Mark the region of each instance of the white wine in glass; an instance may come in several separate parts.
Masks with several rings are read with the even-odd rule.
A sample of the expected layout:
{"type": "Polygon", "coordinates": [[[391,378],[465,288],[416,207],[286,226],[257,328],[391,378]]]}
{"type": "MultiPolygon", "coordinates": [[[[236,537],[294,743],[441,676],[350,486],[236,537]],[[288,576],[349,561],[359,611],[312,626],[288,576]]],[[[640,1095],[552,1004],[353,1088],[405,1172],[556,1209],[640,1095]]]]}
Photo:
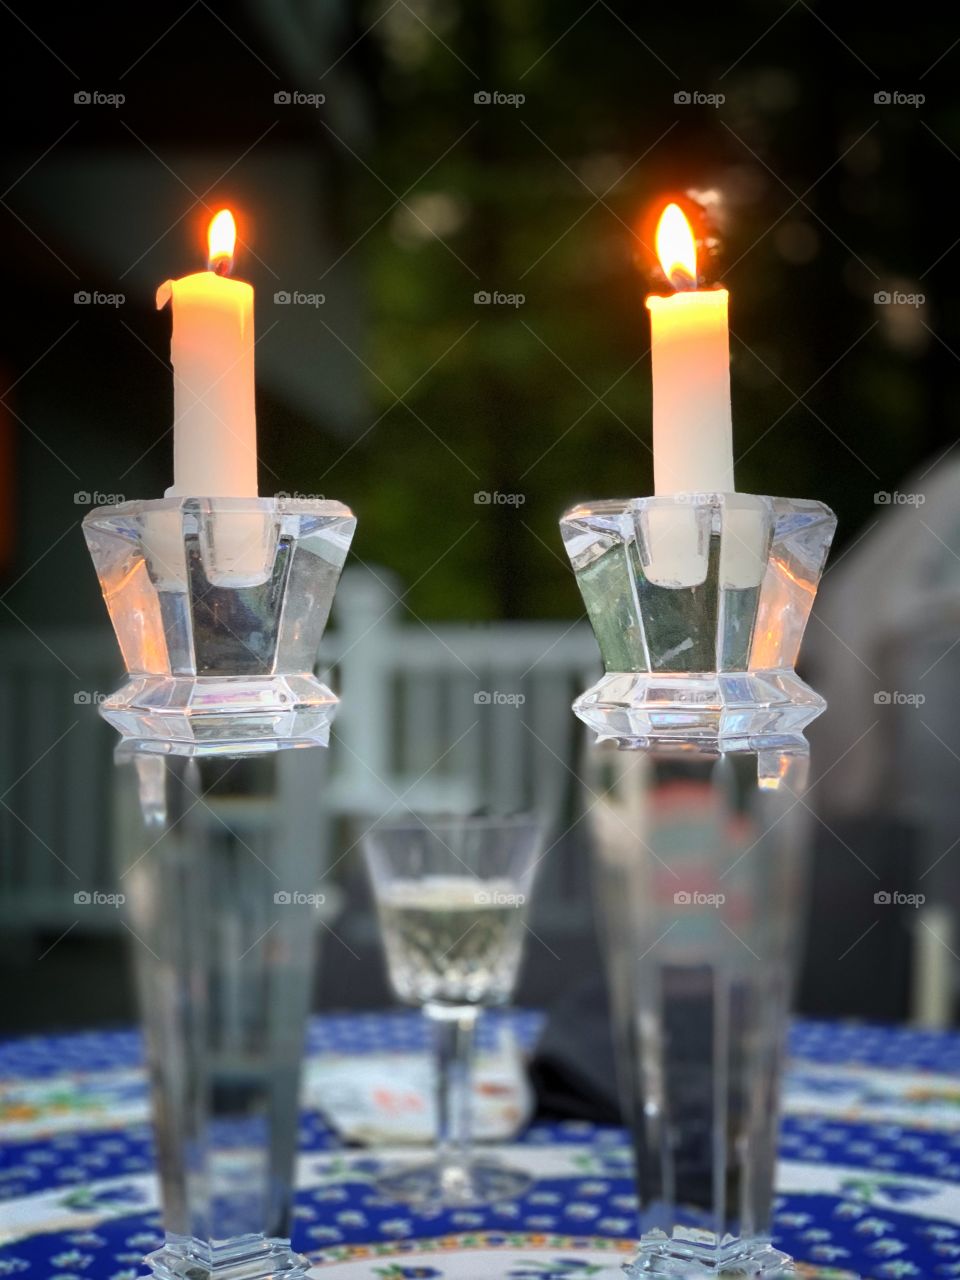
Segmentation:
{"type": "Polygon", "coordinates": [[[512,993],[522,949],[525,905],[512,882],[505,879],[479,882],[474,875],[432,875],[421,879],[397,880],[378,896],[379,914],[391,981],[399,1000],[419,1005],[432,1001],[455,1005],[492,1005],[505,1003],[512,993]]]}
{"type": "Polygon", "coordinates": [[[431,1162],[389,1174],[379,1180],[378,1190],[399,1200],[430,1205],[458,1205],[513,1198],[523,1193],[530,1179],[495,1159],[473,1155],[470,1140],[471,1063],[476,1020],[481,1007],[504,1004],[512,996],[522,952],[527,903],[542,843],[542,825],[532,817],[514,818],[417,819],[403,824],[377,826],[365,836],[365,850],[379,916],[391,984],[400,1001],[422,1007],[433,1025],[437,1067],[437,1155],[431,1162]]]}

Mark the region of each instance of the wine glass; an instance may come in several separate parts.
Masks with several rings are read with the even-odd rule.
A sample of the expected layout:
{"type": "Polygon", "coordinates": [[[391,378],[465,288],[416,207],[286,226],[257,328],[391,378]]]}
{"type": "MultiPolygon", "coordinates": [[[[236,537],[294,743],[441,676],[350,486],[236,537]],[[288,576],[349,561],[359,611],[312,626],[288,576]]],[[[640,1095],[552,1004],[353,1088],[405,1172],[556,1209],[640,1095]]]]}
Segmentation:
{"type": "Polygon", "coordinates": [[[377,1188],[389,1197],[413,1203],[459,1205],[517,1198],[531,1182],[522,1172],[471,1150],[471,1071],[476,1021],[481,1007],[506,1004],[513,992],[524,940],[526,908],[543,840],[543,825],[534,816],[421,818],[375,826],[364,838],[365,853],[377,907],[391,985],[400,1001],[421,1007],[430,1021],[435,1045],[437,1088],[437,1152],[430,1162],[384,1175],[377,1188]]]}

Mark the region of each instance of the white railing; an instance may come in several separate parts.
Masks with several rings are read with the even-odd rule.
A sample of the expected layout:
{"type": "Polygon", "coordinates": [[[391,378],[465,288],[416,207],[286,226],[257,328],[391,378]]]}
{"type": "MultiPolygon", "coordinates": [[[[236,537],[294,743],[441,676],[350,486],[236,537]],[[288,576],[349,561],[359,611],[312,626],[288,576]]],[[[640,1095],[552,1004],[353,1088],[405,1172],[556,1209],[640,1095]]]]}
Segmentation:
{"type": "MultiPolygon", "coordinates": [[[[599,672],[599,657],[588,624],[532,623],[424,626],[411,621],[387,575],[353,567],[343,574],[335,605],[334,623],[321,648],[321,665],[343,698],[327,757],[318,760],[316,838],[328,866],[351,841],[350,833],[386,810],[467,811],[484,805],[503,812],[535,808],[551,816],[558,831],[571,821],[582,736],[569,703],[599,672]]],[[[0,683],[0,923],[9,929],[65,926],[74,920],[73,891],[112,886],[112,754],[116,738],[90,705],[119,685],[121,674],[115,642],[105,627],[50,630],[35,638],[26,632],[4,631],[0,683]]],[[[83,911],[83,926],[115,927],[116,911],[83,911]]]]}

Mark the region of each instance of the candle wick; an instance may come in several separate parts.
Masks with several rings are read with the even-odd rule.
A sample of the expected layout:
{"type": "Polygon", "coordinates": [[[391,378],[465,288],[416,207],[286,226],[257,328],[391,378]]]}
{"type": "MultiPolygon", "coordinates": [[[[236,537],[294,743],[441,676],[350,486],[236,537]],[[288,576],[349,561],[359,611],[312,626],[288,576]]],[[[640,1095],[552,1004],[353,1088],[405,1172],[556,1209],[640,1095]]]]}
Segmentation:
{"type": "Polygon", "coordinates": [[[221,256],[209,264],[209,269],[215,274],[219,276],[230,276],[232,268],[232,257],[221,256]]]}
{"type": "Polygon", "coordinates": [[[697,286],[697,282],[696,277],[692,276],[684,269],[678,266],[673,269],[670,274],[670,282],[677,291],[687,291],[696,290],[697,286]]]}

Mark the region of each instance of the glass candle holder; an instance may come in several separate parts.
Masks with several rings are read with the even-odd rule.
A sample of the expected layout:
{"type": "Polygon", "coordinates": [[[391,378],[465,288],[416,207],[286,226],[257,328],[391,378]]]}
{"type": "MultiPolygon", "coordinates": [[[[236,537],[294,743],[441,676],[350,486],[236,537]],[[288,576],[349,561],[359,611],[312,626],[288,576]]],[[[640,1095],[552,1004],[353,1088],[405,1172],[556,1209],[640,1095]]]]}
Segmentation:
{"type": "Polygon", "coordinates": [[[292,1248],[290,1236],[300,1074],[317,920],[325,902],[319,888],[316,799],[321,782],[322,752],[288,750],[326,745],[337,698],[313,674],[316,653],[356,521],[340,503],[271,499],[176,498],[96,509],[84,519],[84,530],[129,677],[123,687],[101,704],[100,712],[123,736],[117,751],[116,840],[146,1035],[167,1240],[146,1262],[162,1280],[301,1280],[309,1265],[292,1248]]]}
{"type": "Polygon", "coordinates": [[[836,524],[832,513],[820,503],[737,494],[683,494],[581,505],[561,520],[562,535],[601,650],[606,674],[574,703],[575,713],[598,735],[589,768],[602,903],[609,919],[606,935],[621,1089],[635,1147],[640,1218],[639,1256],[626,1268],[631,1276],[726,1275],[759,1280],[781,1274],[791,1261],[770,1243],[781,1067],[804,892],[803,796],[809,760],[804,728],[826,705],[795,673],[794,664],[836,524]]]}
{"type": "Polygon", "coordinates": [[[356,523],[349,509],[334,501],[310,502],[292,499],[172,498],[94,509],[84,519],[83,528],[129,677],[127,684],[103,702],[99,711],[133,747],[165,753],[207,752],[222,744],[232,753],[326,744],[337,698],[313,673],[316,654],[356,523]]]}

